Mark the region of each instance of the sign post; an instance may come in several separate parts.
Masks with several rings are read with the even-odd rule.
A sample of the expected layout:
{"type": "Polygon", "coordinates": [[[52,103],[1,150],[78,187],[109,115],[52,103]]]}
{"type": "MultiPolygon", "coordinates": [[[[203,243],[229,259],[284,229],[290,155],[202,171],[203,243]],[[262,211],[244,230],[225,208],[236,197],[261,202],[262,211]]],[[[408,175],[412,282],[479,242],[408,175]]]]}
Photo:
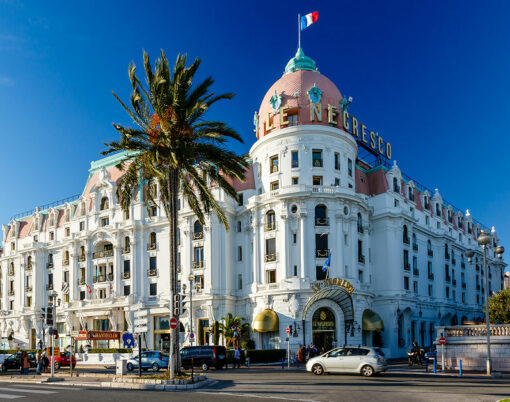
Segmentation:
{"type": "Polygon", "coordinates": [[[138,336],[138,354],[139,376],[142,377],[142,360],[141,362],[142,335],[148,331],[148,323],[147,310],[142,310],[140,305],[139,310],[134,313],[135,317],[135,321],[134,322],[135,326],[134,331],[138,336]]]}
{"type": "Polygon", "coordinates": [[[288,327],[286,328],[287,340],[287,367],[290,368],[290,328],[288,327]]]}
{"type": "Polygon", "coordinates": [[[445,371],[445,366],[444,368],[445,362],[444,350],[444,346],[446,343],[446,338],[442,337],[439,340],[440,345],[441,343],[441,352],[442,358],[441,367],[442,371],[445,371]]]}

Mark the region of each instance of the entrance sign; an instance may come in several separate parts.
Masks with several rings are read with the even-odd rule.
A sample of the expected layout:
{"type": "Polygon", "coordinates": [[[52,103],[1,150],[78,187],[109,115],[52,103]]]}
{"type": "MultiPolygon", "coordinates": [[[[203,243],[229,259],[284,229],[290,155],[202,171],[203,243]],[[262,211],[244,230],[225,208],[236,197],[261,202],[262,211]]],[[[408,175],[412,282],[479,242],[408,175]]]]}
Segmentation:
{"type": "Polygon", "coordinates": [[[442,337],[439,339],[439,343],[442,345],[446,344],[446,338],[442,337]]]}
{"type": "Polygon", "coordinates": [[[176,318],[174,317],[172,317],[170,321],[170,328],[173,330],[177,328],[178,324],[178,322],[176,318]]]}
{"type": "Polygon", "coordinates": [[[321,289],[333,286],[338,286],[343,288],[349,293],[353,293],[354,289],[353,285],[349,282],[343,279],[339,278],[327,278],[321,281],[316,281],[312,282],[311,287],[314,292],[319,292],[321,289]]]}

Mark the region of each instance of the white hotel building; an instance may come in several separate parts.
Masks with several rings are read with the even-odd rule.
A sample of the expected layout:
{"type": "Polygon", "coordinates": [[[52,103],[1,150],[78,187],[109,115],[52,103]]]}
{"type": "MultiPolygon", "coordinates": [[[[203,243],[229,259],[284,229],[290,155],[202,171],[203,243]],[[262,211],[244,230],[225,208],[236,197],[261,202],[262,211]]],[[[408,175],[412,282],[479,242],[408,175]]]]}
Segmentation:
{"type": "MultiPolygon", "coordinates": [[[[213,343],[213,323],[228,313],[238,314],[252,324],[252,336],[257,348],[286,348],[286,328],[292,326],[291,347],[312,343],[327,348],[336,343],[381,345],[390,357],[402,356],[413,340],[426,347],[435,339],[435,326],[481,320],[484,293],[502,290],[505,263],[497,258],[492,247],[488,251],[489,289],[483,287],[482,251],[475,240],[481,225],[448,203],[436,189],[433,193],[404,175],[395,162],[389,164],[385,157],[391,157],[391,147],[348,113],[347,104],[336,86],[316,69],[315,62],[299,51],[289,62],[282,77],[269,89],[254,120],[257,139],[250,151],[252,163],[244,183],[233,182],[242,199],[239,204],[214,187],[215,195],[225,210],[232,228],[228,233],[213,215],[202,228],[182,199],[179,220],[179,261],[181,281],[190,287],[187,279],[192,272],[197,286],[193,293],[193,326],[198,344],[213,343]],[[332,254],[328,277],[334,279],[325,282],[322,268],[330,249],[332,254]],[[365,156],[370,149],[380,156],[370,163],[365,156]],[[476,252],[471,264],[463,255],[468,249],[476,252]]],[[[134,311],[146,308],[149,318],[148,347],[167,346],[169,309],[168,232],[163,210],[156,204],[148,214],[143,203],[143,185],[128,214],[122,213],[114,193],[122,173],[114,167],[123,155],[117,154],[92,163],[83,193],[72,200],[18,216],[3,227],[3,250],[0,254],[0,337],[34,348],[43,336],[41,309],[50,302],[48,292],[57,292],[57,324],[61,345],[67,345],[71,331],[86,330],[134,331],[134,311]]],[[[187,309],[181,320],[182,341],[189,344],[189,294],[187,309]]],[[[109,341],[96,341],[96,347],[105,347],[109,341]]]]}

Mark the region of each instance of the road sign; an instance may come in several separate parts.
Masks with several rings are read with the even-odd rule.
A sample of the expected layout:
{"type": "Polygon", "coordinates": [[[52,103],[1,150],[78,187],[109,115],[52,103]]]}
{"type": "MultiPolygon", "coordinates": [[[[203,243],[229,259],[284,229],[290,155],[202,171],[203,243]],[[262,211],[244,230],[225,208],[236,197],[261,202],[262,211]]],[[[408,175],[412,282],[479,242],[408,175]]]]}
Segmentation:
{"type": "Polygon", "coordinates": [[[288,326],[286,329],[286,333],[289,334],[290,333],[290,329],[288,326]]]}
{"type": "Polygon", "coordinates": [[[442,337],[439,339],[439,343],[442,345],[446,344],[446,338],[442,337]]]}
{"type": "Polygon", "coordinates": [[[170,321],[170,327],[172,330],[177,328],[178,324],[178,322],[176,318],[174,317],[172,317],[170,321]]]}
{"type": "Polygon", "coordinates": [[[194,337],[194,333],[190,333],[189,337],[191,338],[189,339],[193,339],[194,337]]]}
{"type": "Polygon", "coordinates": [[[148,311],[146,310],[137,310],[139,311],[135,311],[134,314],[135,317],[138,318],[146,317],[148,315],[148,311]]]}
{"type": "Polygon", "coordinates": [[[79,336],[80,335],[80,331],[72,331],[72,332],[71,336],[75,338],[79,336]]]}
{"type": "Polygon", "coordinates": [[[138,326],[140,327],[135,327],[134,329],[134,333],[144,333],[148,332],[148,330],[147,326],[138,326]]]}
{"type": "Polygon", "coordinates": [[[145,318],[138,318],[134,320],[135,327],[136,326],[147,326],[148,322],[148,320],[145,316],[145,318]]]}

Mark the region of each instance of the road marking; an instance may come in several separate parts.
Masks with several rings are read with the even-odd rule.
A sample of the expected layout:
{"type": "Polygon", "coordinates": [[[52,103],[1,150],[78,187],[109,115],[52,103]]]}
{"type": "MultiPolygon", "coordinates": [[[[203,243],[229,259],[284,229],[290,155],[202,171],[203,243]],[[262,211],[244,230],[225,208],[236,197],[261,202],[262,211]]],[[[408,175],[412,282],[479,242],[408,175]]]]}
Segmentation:
{"type": "Polygon", "coordinates": [[[275,396],[271,396],[251,394],[242,393],[224,392],[214,392],[200,391],[196,391],[196,393],[207,394],[225,395],[239,397],[255,398],[266,399],[272,399],[292,401],[305,402],[321,402],[316,400],[310,399],[303,399],[291,398],[275,396]]]}
{"type": "Polygon", "coordinates": [[[46,394],[54,394],[58,392],[53,391],[49,391],[38,389],[32,389],[20,388],[8,387],[10,388],[4,387],[0,387],[0,391],[19,392],[33,393],[46,394]]]}
{"type": "Polygon", "coordinates": [[[0,393],[0,399],[13,399],[22,398],[25,396],[21,395],[16,395],[6,394],[0,393]]]}
{"type": "MultiPolygon", "coordinates": [[[[28,388],[44,389],[67,390],[82,390],[83,388],[72,387],[68,386],[64,386],[52,385],[54,386],[48,385],[42,385],[44,384],[38,385],[33,385],[23,384],[23,387],[28,388]]],[[[13,386],[17,386],[19,385],[15,385],[13,386]]]]}

